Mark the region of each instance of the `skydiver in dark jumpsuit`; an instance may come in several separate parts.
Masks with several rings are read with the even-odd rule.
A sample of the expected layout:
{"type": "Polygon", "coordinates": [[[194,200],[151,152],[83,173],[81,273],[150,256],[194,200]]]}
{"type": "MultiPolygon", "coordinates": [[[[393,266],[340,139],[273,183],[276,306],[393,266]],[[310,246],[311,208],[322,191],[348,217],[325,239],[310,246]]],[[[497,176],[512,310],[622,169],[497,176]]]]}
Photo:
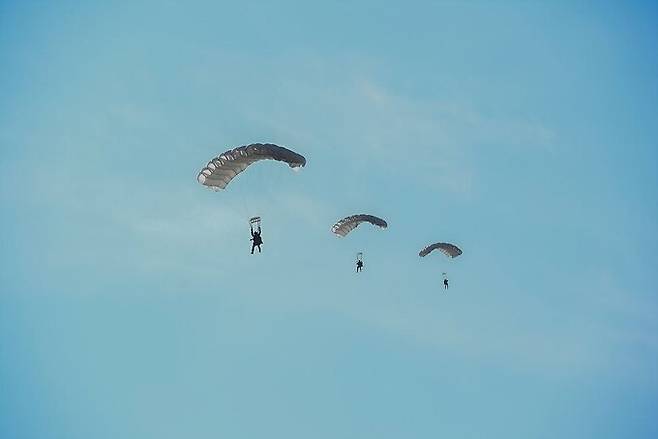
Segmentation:
{"type": "Polygon", "coordinates": [[[363,265],[364,265],[362,261],[361,260],[357,260],[356,267],[356,272],[358,272],[362,271],[363,265]]]}
{"type": "Polygon", "coordinates": [[[255,247],[258,247],[259,253],[261,252],[261,245],[263,242],[261,236],[261,230],[259,225],[257,231],[253,231],[253,227],[250,227],[251,231],[251,235],[252,237],[251,239],[252,243],[251,254],[255,253],[254,252],[255,247]]]}
{"type": "Polygon", "coordinates": [[[449,288],[448,283],[448,279],[446,278],[445,277],[443,281],[444,287],[444,289],[448,289],[449,288]]]}

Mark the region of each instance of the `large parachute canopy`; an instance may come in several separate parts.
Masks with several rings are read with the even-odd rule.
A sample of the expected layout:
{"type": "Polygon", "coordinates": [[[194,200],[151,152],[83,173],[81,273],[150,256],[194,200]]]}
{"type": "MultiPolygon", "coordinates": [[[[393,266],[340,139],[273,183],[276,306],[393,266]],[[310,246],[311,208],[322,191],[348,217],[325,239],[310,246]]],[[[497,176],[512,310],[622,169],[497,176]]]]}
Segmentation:
{"type": "Polygon", "coordinates": [[[433,251],[437,249],[449,257],[454,258],[462,254],[462,250],[453,244],[440,242],[428,246],[423,249],[419,252],[419,257],[425,257],[433,251]]]}
{"type": "Polygon", "coordinates": [[[387,222],[384,220],[375,216],[364,214],[359,214],[346,217],[347,218],[342,219],[332,226],[331,232],[340,237],[344,237],[362,223],[367,222],[383,229],[387,228],[387,222]]]}
{"type": "Polygon", "coordinates": [[[212,159],[199,173],[197,177],[198,182],[216,191],[226,188],[230,181],[252,164],[261,160],[274,160],[287,163],[292,169],[297,169],[305,166],[306,160],[303,156],[288,149],[274,144],[266,144],[257,143],[243,146],[241,146],[227,151],[212,159]]]}

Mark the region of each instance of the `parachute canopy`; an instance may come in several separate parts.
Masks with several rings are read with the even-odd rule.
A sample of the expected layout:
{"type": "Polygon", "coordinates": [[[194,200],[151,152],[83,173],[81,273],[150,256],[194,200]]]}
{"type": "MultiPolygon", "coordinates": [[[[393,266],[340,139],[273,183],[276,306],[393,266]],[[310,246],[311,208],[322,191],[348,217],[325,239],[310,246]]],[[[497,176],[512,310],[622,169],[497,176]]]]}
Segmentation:
{"type": "Polygon", "coordinates": [[[212,159],[199,173],[197,177],[198,182],[216,191],[226,188],[230,181],[249,166],[254,163],[261,160],[274,160],[287,163],[292,169],[304,167],[306,163],[306,159],[303,156],[283,147],[272,144],[264,144],[256,143],[229,150],[212,159]]]}
{"type": "Polygon", "coordinates": [[[379,227],[383,229],[387,228],[387,224],[385,220],[371,215],[363,214],[353,215],[340,220],[332,227],[331,231],[338,236],[344,237],[362,223],[367,222],[379,227]]]}
{"type": "Polygon", "coordinates": [[[431,252],[435,250],[439,250],[447,256],[453,258],[454,258],[462,254],[462,250],[453,244],[447,243],[436,243],[426,247],[419,252],[419,257],[424,257],[431,253],[431,252]]]}

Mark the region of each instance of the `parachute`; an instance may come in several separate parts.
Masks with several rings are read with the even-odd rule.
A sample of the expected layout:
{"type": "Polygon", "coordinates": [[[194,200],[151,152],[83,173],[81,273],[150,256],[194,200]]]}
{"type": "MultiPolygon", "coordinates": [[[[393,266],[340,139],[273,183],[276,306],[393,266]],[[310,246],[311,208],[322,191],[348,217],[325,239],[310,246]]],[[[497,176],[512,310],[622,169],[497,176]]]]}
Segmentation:
{"type": "Polygon", "coordinates": [[[362,223],[367,222],[383,229],[387,228],[387,224],[385,220],[371,215],[361,214],[345,217],[347,218],[342,219],[332,226],[331,232],[340,237],[344,237],[362,223]]]}
{"type": "Polygon", "coordinates": [[[225,189],[229,182],[249,166],[254,163],[261,160],[274,160],[284,162],[294,169],[304,167],[306,163],[306,159],[301,155],[283,147],[272,144],[266,144],[257,143],[243,146],[241,146],[227,151],[212,159],[199,173],[197,177],[198,182],[205,186],[217,191],[225,189]]]}
{"type": "Polygon", "coordinates": [[[454,258],[462,254],[462,250],[453,244],[447,243],[436,243],[426,247],[419,252],[419,257],[424,257],[431,253],[432,251],[436,250],[440,251],[450,258],[454,258]]]}
{"type": "Polygon", "coordinates": [[[261,217],[258,216],[250,218],[249,223],[250,223],[250,227],[255,228],[253,227],[260,228],[261,226],[261,217]]]}

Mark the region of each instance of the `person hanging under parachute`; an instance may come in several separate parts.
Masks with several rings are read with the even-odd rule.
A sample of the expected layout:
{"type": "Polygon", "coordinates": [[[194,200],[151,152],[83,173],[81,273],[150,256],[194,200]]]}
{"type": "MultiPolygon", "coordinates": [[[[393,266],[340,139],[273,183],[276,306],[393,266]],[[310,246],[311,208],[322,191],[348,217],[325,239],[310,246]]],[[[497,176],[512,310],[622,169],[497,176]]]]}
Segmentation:
{"type": "MultiPolygon", "coordinates": [[[[428,255],[434,251],[434,250],[438,250],[451,259],[459,256],[462,254],[462,250],[454,244],[442,242],[432,244],[422,249],[419,253],[419,257],[424,257],[428,255]]],[[[449,287],[449,282],[447,277],[447,273],[442,273],[443,277],[443,286],[446,291],[449,287]]]]}
{"type": "MultiPolygon", "coordinates": [[[[372,215],[362,214],[352,215],[342,219],[337,222],[332,226],[331,231],[334,235],[341,238],[345,237],[362,223],[368,223],[381,229],[386,229],[388,226],[387,222],[381,218],[372,215]]],[[[363,253],[359,252],[357,255],[356,270],[357,272],[361,272],[364,265],[362,259],[363,253]]]]}
{"type": "MultiPolygon", "coordinates": [[[[202,185],[214,191],[221,191],[226,189],[235,177],[247,169],[253,164],[260,161],[273,161],[285,163],[293,170],[299,170],[306,165],[305,157],[287,148],[268,143],[253,143],[228,150],[209,161],[206,166],[202,168],[197,175],[197,181],[202,185]]],[[[261,253],[262,240],[260,222],[260,217],[252,217],[250,221],[252,247],[251,251],[253,255],[256,246],[261,253]]]]}
{"type": "Polygon", "coordinates": [[[449,289],[449,284],[448,282],[447,273],[445,272],[442,273],[443,279],[443,285],[445,290],[449,289]]]}
{"type": "Polygon", "coordinates": [[[358,254],[357,252],[356,271],[357,273],[362,271],[364,265],[362,259],[363,254],[364,253],[360,252],[358,254]]]}
{"type": "Polygon", "coordinates": [[[261,252],[261,244],[264,242],[262,241],[261,218],[259,217],[252,217],[249,222],[250,222],[250,227],[252,246],[251,250],[251,254],[254,254],[255,247],[258,247],[259,253],[261,252]],[[253,229],[256,227],[256,230],[253,229]]]}
{"type": "Polygon", "coordinates": [[[259,254],[261,251],[261,246],[263,243],[261,235],[261,229],[259,225],[257,229],[255,232],[252,225],[250,228],[252,238],[250,239],[252,242],[251,254],[254,254],[254,251],[257,246],[258,248],[259,254]]]}

